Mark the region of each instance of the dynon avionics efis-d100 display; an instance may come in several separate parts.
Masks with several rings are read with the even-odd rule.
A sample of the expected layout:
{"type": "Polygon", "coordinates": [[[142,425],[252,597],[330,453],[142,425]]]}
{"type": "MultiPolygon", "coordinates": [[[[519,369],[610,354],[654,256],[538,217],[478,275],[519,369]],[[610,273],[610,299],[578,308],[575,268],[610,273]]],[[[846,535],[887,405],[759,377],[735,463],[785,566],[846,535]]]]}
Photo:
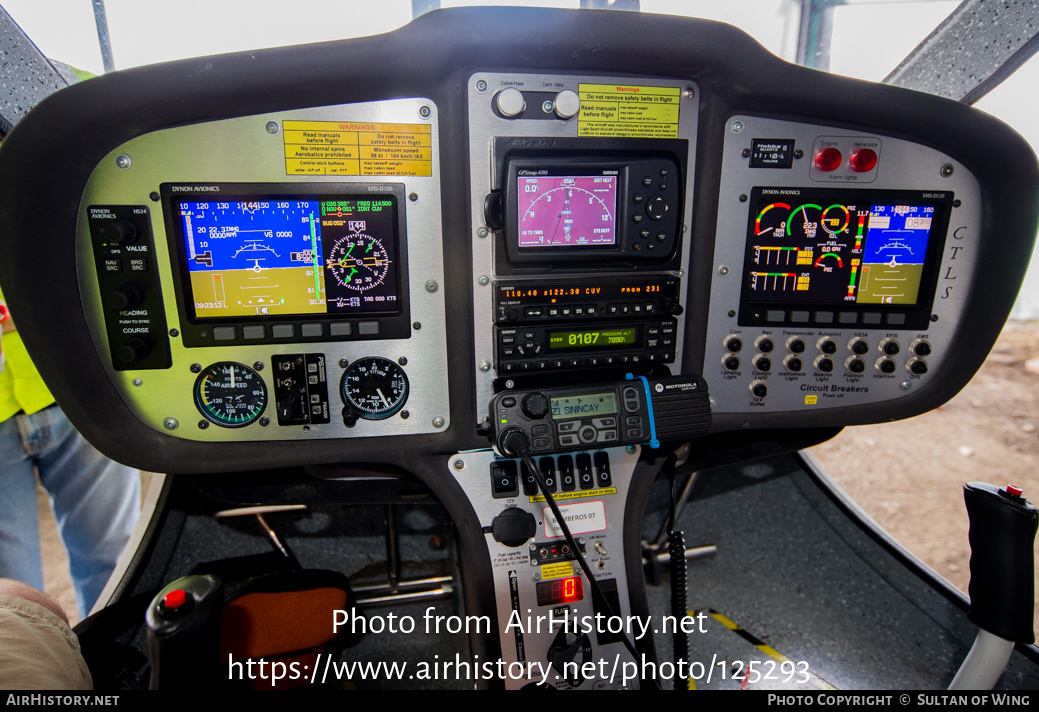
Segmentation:
{"type": "Polygon", "coordinates": [[[381,184],[374,191],[363,185],[335,186],[335,193],[318,193],[309,185],[306,195],[268,186],[215,185],[215,192],[202,192],[203,186],[164,186],[172,254],[178,255],[178,287],[186,346],[202,346],[220,342],[277,340],[279,335],[339,339],[407,337],[406,250],[400,186],[381,184]]]}

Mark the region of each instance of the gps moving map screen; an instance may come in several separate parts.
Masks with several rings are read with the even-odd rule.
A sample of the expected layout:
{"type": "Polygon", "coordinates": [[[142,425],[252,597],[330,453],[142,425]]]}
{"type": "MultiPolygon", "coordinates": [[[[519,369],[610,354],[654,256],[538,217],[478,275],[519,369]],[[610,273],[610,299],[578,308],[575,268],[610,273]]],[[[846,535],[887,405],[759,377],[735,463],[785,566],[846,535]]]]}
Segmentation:
{"type": "Polygon", "coordinates": [[[222,197],[218,200],[174,200],[173,204],[182,236],[191,303],[195,319],[396,312],[398,308],[398,241],[396,197],[385,194],[371,195],[264,197],[222,197]]]}
{"type": "Polygon", "coordinates": [[[578,176],[519,175],[517,179],[518,213],[518,245],[520,249],[559,246],[612,246],[616,244],[616,211],[618,175],[578,176]]]}
{"type": "Polygon", "coordinates": [[[887,193],[850,192],[759,188],[754,191],[745,267],[744,297],[747,302],[772,304],[795,303],[820,306],[879,305],[917,306],[921,296],[921,286],[927,276],[928,258],[941,238],[937,231],[943,215],[943,200],[930,201],[887,193]]]}

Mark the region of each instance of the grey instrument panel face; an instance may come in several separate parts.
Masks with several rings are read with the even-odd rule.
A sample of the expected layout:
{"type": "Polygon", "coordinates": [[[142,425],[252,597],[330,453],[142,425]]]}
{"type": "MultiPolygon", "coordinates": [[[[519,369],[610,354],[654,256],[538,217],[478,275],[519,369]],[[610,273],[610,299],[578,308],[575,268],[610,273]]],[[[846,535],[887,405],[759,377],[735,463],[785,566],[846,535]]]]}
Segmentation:
{"type": "MultiPolygon", "coordinates": [[[[473,273],[475,412],[481,420],[491,399],[495,379],[531,372],[603,367],[573,350],[563,356],[550,356],[549,329],[539,324],[551,323],[576,339],[584,324],[617,326],[622,323],[607,313],[613,303],[594,304],[597,313],[586,311],[595,299],[580,300],[573,292],[599,289],[604,281],[612,281],[618,290],[630,288],[624,279],[671,279],[675,303],[686,308],[685,275],[688,271],[693,180],[700,92],[693,82],[624,77],[479,72],[468,79],[468,99],[473,273]],[[683,208],[668,243],[658,242],[656,215],[646,219],[642,226],[654,228],[635,240],[641,258],[671,250],[675,258],[658,270],[648,261],[634,271],[619,258],[577,260],[581,247],[557,249],[558,263],[537,273],[507,268],[506,241],[516,254],[529,249],[527,236],[505,236],[487,225],[484,201],[491,192],[506,190],[506,177],[501,162],[513,152],[549,166],[558,155],[559,174],[591,174],[590,165],[612,154],[631,148],[632,155],[659,150],[668,140],[678,163],[684,163],[684,173],[667,188],[678,193],[683,208]],[[551,294],[543,301],[529,295],[531,284],[544,295],[547,289],[572,299],[560,308],[583,310],[570,317],[541,314],[528,321],[521,312],[515,336],[537,351],[517,356],[511,372],[503,368],[503,341],[511,338],[496,311],[496,296],[513,286],[537,302],[536,310],[551,302],[551,294]],[[654,96],[659,105],[648,99],[632,100],[638,96],[654,96]]],[[[635,163],[631,173],[629,196],[616,189],[618,232],[642,217],[627,212],[637,190],[645,191],[645,206],[662,187],[659,166],[635,163]]],[[[678,318],[670,325],[665,320],[650,325],[645,321],[640,329],[663,329],[673,351],[666,362],[673,371],[680,371],[686,320],[678,318]]],[[[529,195],[519,211],[521,223],[548,203],[529,195]]],[[[581,176],[572,184],[549,184],[557,195],[568,185],[581,192],[581,176]]],[[[639,295],[615,300],[623,309],[635,308],[639,295]]],[[[641,344],[648,351],[654,342],[648,337],[641,344]]],[[[553,221],[560,208],[552,207],[553,221]]],[[[538,189],[528,181],[526,190],[538,189]]],[[[634,312],[625,316],[637,322],[634,312]]]]}
{"type": "Polygon", "coordinates": [[[294,440],[436,433],[449,426],[440,172],[437,107],[427,99],[398,100],[324,107],[229,119],[150,132],[117,147],[96,167],[82,197],[77,239],[77,259],[85,309],[97,351],[122,398],[143,422],[174,437],[204,441],[294,440]]]}
{"type": "MultiPolygon", "coordinates": [[[[566,645],[574,645],[579,633],[586,632],[587,651],[573,656],[579,664],[592,662],[600,672],[599,660],[623,662],[631,659],[620,640],[605,635],[604,625],[593,623],[596,612],[589,584],[579,581],[586,576],[595,576],[625,621],[631,615],[623,541],[624,504],[639,455],[639,447],[621,448],[537,458],[537,463],[547,475],[559,506],[592,571],[582,572],[575,558],[564,550],[566,543],[543,496],[523,489],[521,461],[501,459],[491,450],[458,453],[445,464],[465,490],[484,530],[490,554],[502,656],[509,672],[505,680],[507,689],[518,689],[532,682],[568,690],[571,686],[548,662],[550,647],[564,640],[566,645]],[[500,542],[491,534],[496,518],[528,512],[536,529],[533,537],[518,546],[500,542]],[[503,473],[512,478],[512,493],[495,492],[495,477],[503,473]],[[562,630],[565,623],[578,634],[562,630]],[[587,484],[582,480],[589,476],[594,479],[587,484]]],[[[573,686],[579,689],[615,689],[621,687],[620,677],[610,680],[594,674],[573,686]]],[[[628,681],[627,686],[638,685],[638,680],[628,681]]]]}
{"type": "Polygon", "coordinates": [[[726,123],[704,367],[716,413],[805,413],[896,400],[925,386],[954,354],[948,350],[969,298],[981,236],[981,194],[976,180],[960,163],[937,151],[905,140],[825,126],[733,115],[726,123]]]}

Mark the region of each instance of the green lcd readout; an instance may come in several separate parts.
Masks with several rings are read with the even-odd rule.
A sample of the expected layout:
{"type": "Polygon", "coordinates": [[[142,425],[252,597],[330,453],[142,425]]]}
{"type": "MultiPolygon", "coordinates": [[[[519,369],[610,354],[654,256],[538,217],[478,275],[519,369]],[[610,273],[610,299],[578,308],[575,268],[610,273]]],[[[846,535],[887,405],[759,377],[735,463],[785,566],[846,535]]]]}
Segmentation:
{"type": "Polygon", "coordinates": [[[551,399],[551,417],[557,420],[614,414],[618,412],[615,393],[600,393],[600,394],[560,397],[551,399]]]}
{"type": "Polygon", "coordinates": [[[554,332],[549,332],[549,349],[596,348],[625,347],[636,344],[637,338],[637,327],[624,328],[554,332]]]}

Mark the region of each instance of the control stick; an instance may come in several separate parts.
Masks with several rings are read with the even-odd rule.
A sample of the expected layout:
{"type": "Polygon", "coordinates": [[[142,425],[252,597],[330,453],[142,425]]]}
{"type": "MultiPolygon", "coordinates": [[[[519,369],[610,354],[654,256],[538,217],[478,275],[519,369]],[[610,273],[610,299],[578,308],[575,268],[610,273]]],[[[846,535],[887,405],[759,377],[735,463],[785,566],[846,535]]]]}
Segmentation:
{"type": "Polygon", "coordinates": [[[971,549],[969,594],[971,599],[968,616],[980,629],[974,644],[949,687],[953,690],[991,689],[1002,673],[1010,657],[1015,642],[1033,643],[1034,575],[1033,545],[1039,522],[1039,510],[1025,499],[1021,489],[1013,486],[998,488],[988,483],[974,482],[964,486],[964,496],[970,522],[969,539],[971,549]]]}

